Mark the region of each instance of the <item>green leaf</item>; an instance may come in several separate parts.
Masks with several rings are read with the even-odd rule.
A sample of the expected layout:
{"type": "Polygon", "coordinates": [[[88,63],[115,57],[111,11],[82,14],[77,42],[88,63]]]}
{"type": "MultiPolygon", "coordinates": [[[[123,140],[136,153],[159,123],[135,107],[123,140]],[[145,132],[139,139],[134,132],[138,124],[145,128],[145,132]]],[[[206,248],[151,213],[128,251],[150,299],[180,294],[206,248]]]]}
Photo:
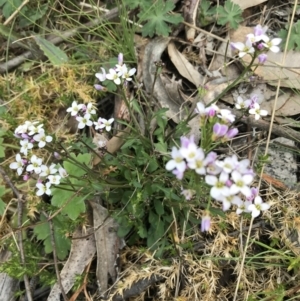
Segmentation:
{"type": "MultiPolygon", "coordinates": [[[[60,260],[64,260],[68,254],[71,245],[70,241],[63,233],[64,225],[65,221],[62,215],[58,215],[52,219],[52,223],[53,221],[53,226],[54,236],[56,247],[57,255],[60,260]]],[[[38,239],[42,240],[45,248],[45,252],[48,254],[53,251],[50,234],[50,228],[49,224],[46,219],[42,214],[40,219],[43,223],[35,226],[34,232],[38,239]]]]}
{"type": "Polygon", "coordinates": [[[164,207],[161,200],[159,200],[155,199],[154,201],[154,205],[156,213],[159,215],[163,215],[165,211],[164,212],[164,207]]]}
{"type": "MultiPolygon", "coordinates": [[[[82,177],[86,172],[85,170],[72,161],[64,161],[63,165],[69,175],[72,175],[78,177],[82,177]]],[[[71,157],[79,163],[84,164],[87,166],[90,166],[91,162],[91,155],[86,153],[87,154],[79,154],[77,157],[76,155],[72,153],[71,156],[71,157]]]]}
{"type": "Polygon", "coordinates": [[[37,44],[47,57],[54,66],[60,66],[68,62],[68,57],[66,53],[49,41],[43,38],[38,36],[34,36],[34,40],[35,40],[37,44]]]}
{"type": "MultiPolygon", "coordinates": [[[[73,191],[63,190],[59,187],[55,187],[51,190],[52,194],[51,203],[52,205],[60,208],[63,207],[61,213],[64,214],[68,215],[70,219],[74,220],[77,219],[80,214],[85,212],[86,209],[85,202],[84,202],[91,193],[84,196],[76,196],[74,192],[73,191]],[[65,203],[68,202],[67,204],[65,203]]],[[[72,187],[71,187],[67,187],[65,188],[72,189],[72,187]]],[[[76,182],[73,183],[76,184],[76,182]]]]}
{"type": "Polygon", "coordinates": [[[42,18],[46,13],[48,9],[48,4],[46,3],[42,5],[41,5],[34,10],[29,11],[26,13],[26,17],[24,16],[20,19],[19,26],[22,27],[29,26],[27,25],[33,24],[38,20],[42,18]]]}
{"type": "Polygon", "coordinates": [[[163,1],[157,1],[155,5],[151,6],[151,8],[146,11],[139,13],[140,21],[148,21],[143,27],[142,31],[142,35],[145,36],[153,37],[155,34],[164,36],[168,36],[171,31],[167,23],[178,24],[184,20],[180,15],[168,14],[175,8],[175,4],[169,0],[165,2],[163,1]]]}
{"type": "Polygon", "coordinates": [[[3,201],[1,197],[5,194],[5,188],[4,186],[0,186],[0,216],[3,215],[6,207],[6,203],[3,201]]]}
{"type": "Polygon", "coordinates": [[[0,138],[0,158],[4,158],[5,156],[5,148],[2,144],[3,142],[3,138],[0,138]]]}
{"type": "Polygon", "coordinates": [[[160,142],[158,143],[154,143],[155,149],[157,151],[161,153],[167,153],[167,149],[168,147],[166,143],[164,142],[160,142]]]}
{"type": "Polygon", "coordinates": [[[142,0],[125,0],[124,3],[125,5],[129,7],[129,9],[134,9],[139,7],[141,10],[145,10],[149,9],[150,5],[151,7],[151,2],[148,0],[140,1],[142,0]]]}
{"type": "MultiPolygon", "coordinates": [[[[290,50],[294,49],[299,51],[300,49],[300,20],[298,20],[297,23],[293,24],[292,27],[290,37],[288,43],[287,49],[290,50]]],[[[282,38],[283,42],[281,43],[286,44],[287,40],[288,30],[282,29],[281,29],[278,34],[279,37],[282,38]]]]}
{"type": "Polygon", "coordinates": [[[144,225],[142,225],[138,227],[138,234],[140,237],[141,238],[146,238],[148,234],[147,230],[144,225]]]}
{"type": "Polygon", "coordinates": [[[242,11],[239,5],[238,5],[234,3],[229,0],[225,0],[224,7],[221,6],[217,7],[217,24],[220,25],[224,25],[228,23],[229,23],[230,27],[234,29],[238,28],[239,23],[243,21],[242,15],[242,11]]]}
{"type": "Polygon", "coordinates": [[[3,16],[7,19],[8,18],[12,15],[13,11],[14,13],[18,7],[22,4],[22,0],[1,0],[0,3],[0,7],[2,7],[2,12],[3,16]]]}

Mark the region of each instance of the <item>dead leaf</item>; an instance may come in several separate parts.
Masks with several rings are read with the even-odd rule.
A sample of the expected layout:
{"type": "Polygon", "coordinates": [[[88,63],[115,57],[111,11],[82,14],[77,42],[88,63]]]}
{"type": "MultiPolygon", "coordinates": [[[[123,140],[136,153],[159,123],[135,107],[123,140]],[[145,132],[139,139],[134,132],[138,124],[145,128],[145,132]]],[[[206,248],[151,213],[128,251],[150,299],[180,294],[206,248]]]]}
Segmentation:
{"type": "Polygon", "coordinates": [[[95,234],[96,245],[97,251],[97,269],[96,273],[99,286],[102,294],[107,290],[109,277],[114,283],[117,277],[116,266],[116,260],[120,249],[122,249],[124,245],[121,239],[117,236],[118,225],[116,221],[112,218],[108,216],[108,210],[99,204],[95,202],[90,202],[93,209],[93,214],[95,234]]]}
{"type": "Polygon", "coordinates": [[[199,87],[203,82],[203,77],[194,67],[185,57],[183,54],[178,51],[174,43],[170,42],[168,46],[168,53],[170,58],[172,62],[175,66],[178,72],[197,87],[199,87]]]}
{"type": "Polygon", "coordinates": [[[247,0],[230,0],[234,3],[240,6],[242,10],[246,9],[250,7],[256,6],[262,3],[268,1],[266,0],[253,0],[251,1],[247,0]]]}
{"type": "MultiPolygon", "coordinates": [[[[62,285],[64,289],[65,293],[68,293],[73,286],[76,280],[77,275],[81,275],[84,270],[86,266],[91,260],[94,256],[96,252],[96,243],[93,235],[80,239],[73,239],[69,257],[60,274],[62,285]]],[[[53,287],[48,297],[47,301],[60,301],[60,297],[61,293],[60,287],[57,282],[53,287]]],[[[73,236],[73,238],[85,236],[93,231],[91,228],[87,233],[82,233],[84,232],[80,230],[76,230],[73,236]]]]}
{"type": "Polygon", "coordinates": [[[156,62],[161,61],[161,56],[168,44],[171,38],[156,38],[149,43],[145,48],[143,60],[143,81],[147,92],[152,95],[158,101],[162,108],[168,108],[168,111],[166,113],[167,117],[174,120],[177,124],[180,120],[179,115],[180,110],[180,106],[169,98],[164,85],[161,78],[161,75],[155,76],[156,72],[156,62]]]}

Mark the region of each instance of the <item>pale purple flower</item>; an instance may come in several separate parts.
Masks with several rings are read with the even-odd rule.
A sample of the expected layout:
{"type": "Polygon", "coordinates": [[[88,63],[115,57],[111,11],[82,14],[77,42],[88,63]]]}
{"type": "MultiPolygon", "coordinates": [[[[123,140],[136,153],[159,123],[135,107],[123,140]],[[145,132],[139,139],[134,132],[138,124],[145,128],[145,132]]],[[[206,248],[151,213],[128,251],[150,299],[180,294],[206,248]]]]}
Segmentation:
{"type": "Polygon", "coordinates": [[[251,202],[252,202],[254,198],[258,195],[258,188],[252,187],[251,190],[251,196],[246,199],[251,202]]]}
{"type": "Polygon", "coordinates": [[[213,130],[212,140],[214,141],[221,137],[222,137],[226,134],[228,130],[228,126],[223,124],[217,123],[215,125],[214,123],[213,130]]]}
{"type": "Polygon", "coordinates": [[[36,186],[38,189],[38,191],[36,193],[37,196],[42,196],[44,194],[51,195],[51,191],[50,188],[51,184],[52,183],[48,182],[44,185],[43,183],[37,183],[36,186]]]}
{"type": "Polygon", "coordinates": [[[106,80],[106,72],[104,68],[102,67],[101,66],[102,73],[97,73],[94,75],[98,78],[97,79],[102,82],[106,80]]]}
{"type": "Polygon", "coordinates": [[[74,100],[72,103],[72,106],[67,109],[66,111],[71,113],[71,116],[76,116],[83,107],[83,104],[77,104],[76,100],[75,102],[74,100]]]}
{"type": "Polygon", "coordinates": [[[238,133],[239,132],[237,128],[232,128],[231,130],[230,128],[224,136],[222,140],[228,141],[229,140],[230,140],[235,137],[238,133]]]}
{"type": "Polygon", "coordinates": [[[94,87],[96,90],[101,91],[105,89],[104,87],[99,84],[95,84],[94,87]]]}
{"type": "Polygon", "coordinates": [[[263,53],[259,54],[257,58],[258,58],[259,65],[260,63],[261,65],[265,63],[267,59],[267,54],[263,53]]]}
{"type": "Polygon", "coordinates": [[[23,170],[24,163],[23,159],[22,159],[20,154],[17,154],[16,157],[16,162],[11,163],[9,167],[12,169],[16,169],[17,170],[17,174],[20,176],[22,174],[23,170]]]}
{"type": "Polygon", "coordinates": [[[186,164],[184,160],[184,158],[179,150],[174,146],[172,149],[171,155],[172,159],[166,163],[166,169],[170,171],[170,170],[177,169],[178,171],[183,173],[186,169],[186,164]]]}
{"type": "Polygon", "coordinates": [[[176,177],[178,180],[182,180],[184,175],[184,171],[181,171],[177,169],[174,169],[172,172],[176,177]]]}
{"type": "Polygon", "coordinates": [[[117,71],[113,69],[109,69],[109,73],[106,76],[107,79],[112,80],[113,80],[116,85],[120,85],[121,83],[120,76],[122,76],[122,72],[115,72],[117,71]]]}
{"type": "Polygon", "coordinates": [[[263,41],[268,38],[265,34],[267,32],[268,28],[268,26],[265,26],[263,27],[259,24],[255,26],[254,31],[254,35],[258,38],[256,39],[261,39],[257,41],[263,40],[263,41]]]}
{"type": "Polygon", "coordinates": [[[201,224],[201,232],[209,231],[211,224],[211,218],[207,213],[206,215],[202,217],[201,224]]]}
{"type": "Polygon", "coordinates": [[[256,196],[254,200],[254,203],[249,205],[247,208],[252,214],[253,219],[254,218],[260,215],[260,211],[264,211],[269,209],[270,207],[271,206],[267,203],[265,203],[263,202],[261,197],[260,196],[256,196]]]}
{"type": "Polygon", "coordinates": [[[119,66],[123,65],[123,53],[119,53],[118,56],[118,65],[121,65],[119,66]]]}

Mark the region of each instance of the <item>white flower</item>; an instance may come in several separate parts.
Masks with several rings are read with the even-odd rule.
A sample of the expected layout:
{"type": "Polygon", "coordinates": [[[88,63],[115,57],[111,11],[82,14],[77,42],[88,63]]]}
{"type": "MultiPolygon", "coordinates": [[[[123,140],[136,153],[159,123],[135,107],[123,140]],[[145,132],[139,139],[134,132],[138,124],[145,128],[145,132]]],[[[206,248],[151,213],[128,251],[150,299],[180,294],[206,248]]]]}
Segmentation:
{"type": "Polygon", "coordinates": [[[275,38],[271,40],[268,38],[269,39],[262,44],[271,51],[275,53],[277,53],[281,50],[280,49],[278,46],[281,42],[283,40],[279,38],[275,38]]]}
{"type": "Polygon", "coordinates": [[[249,110],[249,114],[253,114],[255,118],[255,120],[257,120],[261,117],[259,116],[267,116],[268,114],[269,113],[265,110],[260,109],[260,105],[258,103],[254,103],[252,108],[249,110]]]}
{"type": "Polygon", "coordinates": [[[77,115],[76,119],[79,123],[78,122],[78,127],[79,129],[83,129],[86,126],[92,126],[93,124],[94,123],[90,120],[91,116],[91,115],[87,113],[87,114],[84,115],[84,117],[78,116],[77,115]]]}
{"type": "Polygon", "coordinates": [[[24,162],[23,164],[23,159],[22,159],[20,154],[17,154],[16,157],[16,162],[11,163],[10,166],[11,169],[15,169],[17,170],[17,174],[20,176],[22,174],[23,170],[24,162]]]}
{"type": "Polygon", "coordinates": [[[252,213],[252,217],[254,218],[258,216],[260,213],[260,211],[264,211],[269,209],[270,207],[270,205],[266,203],[263,202],[261,197],[260,196],[256,196],[254,200],[254,204],[252,204],[248,205],[247,209],[252,213]]]}
{"type": "Polygon", "coordinates": [[[123,65],[118,64],[115,66],[115,70],[122,75],[125,75],[123,74],[128,73],[128,69],[126,65],[127,64],[121,64],[123,65]]]}
{"type": "Polygon", "coordinates": [[[47,182],[45,186],[43,183],[37,183],[36,186],[38,189],[38,191],[36,193],[37,196],[42,196],[44,194],[51,195],[51,191],[50,189],[51,183],[49,182],[47,182]]]}
{"type": "Polygon", "coordinates": [[[216,176],[212,175],[206,175],[205,180],[206,183],[212,186],[213,186],[210,191],[210,195],[215,199],[221,198],[219,197],[221,196],[229,196],[230,194],[229,188],[226,185],[227,179],[228,181],[229,176],[227,173],[223,172],[222,172],[218,179],[216,176]]]}
{"type": "Polygon", "coordinates": [[[189,162],[194,162],[194,161],[199,153],[197,153],[198,148],[196,144],[193,142],[188,142],[187,144],[182,146],[179,151],[180,151],[181,155],[189,162]]]}
{"type": "Polygon", "coordinates": [[[92,114],[90,115],[95,114],[96,114],[96,112],[95,108],[94,108],[92,103],[88,103],[86,107],[86,112],[84,113],[88,114],[92,114]]]}
{"type": "Polygon", "coordinates": [[[247,197],[250,197],[251,195],[251,191],[249,186],[253,180],[253,175],[248,174],[244,175],[241,175],[238,171],[234,170],[231,175],[232,178],[234,182],[235,183],[231,185],[230,190],[230,194],[236,194],[240,192],[247,197]]]}
{"type": "Polygon", "coordinates": [[[249,107],[251,103],[251,100],[250,99],[244,100],[243,99],[241,96],[238,96],[237,99],[235,106],[238,109],[245,109],[249,107]]]}
{"type": "Polygon", "coordinates": [[[239,197],[235,195],[231,195],[227,196],[222,195],[216,200],[221,201],[223,206],[222,207],[223,211],[225,211],[229,210],[232,204],[239,204],[241,200],[240,197],[239,197]]]}
{"type": "Polygon", "coordinates": [[[43,124],[38,124],[40,125],[36,126],[33,124],[28,127],[29,132],[28,135],[31,136],[35,134],[39,133],[39,132],[44,130],[43,128],[43,124]]]}
{"type": "Polygon", "coordinates": [[[50,136],[46,136],[44,130],[41,130],[37,135],[33,136],[33,139],[38,142],[39,142],[38,144],[39,148],[43,148],[46,144],[47,141],[48,143],[52,141],[54,139],[50,136]]]}
{"type": "Polygon", "coordinates": [[[114,118],[109,118],[111,119],[107,120],[104,118],[102,118],[100,117],[97,122],[94,122],[95,128],[96,130],[105,128],[107,132],[111,130],[111,125],[114,121],[114,118]]]}
{"type": "Polygon", "coordinates": [[[131,76],[135,74],[136,70],[137,69],[133,68],[128,71],[126,72],[123,72],[122,77],[123,78],[127,81],[131,81],[132,80],[131,76]]]}
{"type": "Polygon", "coordinates": [[[58,170],[61,177],[61,178],[65,178],[68,177],[68,173],[67,172],[64,168],[60,167],[59,170],[58,170]]]}
{"type": "Polygon", "coordinates": [[[49,167],[45,165],[41,165],[41,171],[40,176],[43,177],[49,176],[49,175],[57,173],[57,169],[55,168],[55,164],[51,164],[51,166],[49,167]]]}
{"type": "Polygon", "coordinates": [[[50,183],[56,185],[60,184],[60,182],[61,176],[57,175],[50,175],[47,177],[50,183]]]}
{"type": "Polygon", "coordinates": [[[83,104],[77,104],[77,102],[75,101],[72,102],[72,107],[69,107],[67,110],[67,112],[71,112],[71,116],[76,116],[81,109],[83,108],[83,104]]]}
{"type": "Polygon", "coordinates": [[[227,157],[222,161],[218,160],[215,162],[217,166],[218,166],[223,169],[223,171],[229,174],[230,173],[237,167],[238,163],[237,157],[234,155],[231,157],[227,157]]]}
{"type": "Polygon", "coordinates": [[[255,51],[254,49],[250,40],[251,39],[247,39],[246,43],[245,44],[240,42],[232,43],[231,42],[231,46],[235,49],[239,50],[239,57],[241,58],[247,54],[255,53],[253,52],[255,51]]]}
{"type": "Polygon", "coordinates": [[[41,170],[42,159],[37,157],[36,155],[32,155],[31,159],[30,160],[31,164],[28,165],[26,169],[26,170],[30,172],[33,171],[37,174],[38,174],[42,171],[41,170]]]}
{"type": "Polygon", "coordinates": [[[183,195],[187,201],[191,200],[195,194],[196,192],[195,190],[189,189],[182,189],[181,195],[183,195]]]}
{"type": "Polygon", "coordinates": [[[23,139],[25,140],[21,140],[20,143],[22,147],[21,146],[20,152],[23,153],[26,157],[28,153],[28,150],[33,148],[33,144],[28,141],[28,139],[23,139]]]}
{"type": "Polygon", "coordinates": [[[231,111],[226,109],[220,109],[218,114],[217,116],[224,122],[229,123],[233,123],[235,120],[235,115],[233,115],[231,111]]]}
{"type": "Polygon", "coordinates": [[[173,147],[172,150],[171,154],[172,158],[171,160],[167,162],[166,167],[166,169],[170,171],[176,168],[178,171],[183,172],[184,172],[186,168],[186,164],[184,160],[184,158],[179,150],[175,147],[173,147]]]}
{"type": "Polygon", "coordinates": [[[232,202],[236,205],[237,205],[237,208],[236,212],[238,215],[242,213],[243,212],[251,212],[248,209],[249,205],[252,204],[250,201],[242,201],[240,198],[240,200],[236,202],[232,202]]]}
{"type": "Polygon", "coordinates": [[[116,85],[120,85],[121,82],[120,77],[121,75],[122,77],[122,73],[120,72],[115,72],[117,71],[113,69],[109,69],[109,74],[106,75],[106,78],[110,80],[113,80],[116,85]]]}
{"type": "Polygon", "coordinates": [[[37,121],[33,122],[27,121],[26,120],[24,124],[17,127],[15,131],[15,134],[23,134],[27,133],[28,130],[30,126],[34,125],[35,124],[40,123],[37,121]]]}
{"type": "Polygon", "coordinates": [[[196,150],[196,155],[193,161],[188,162],[188,166],[190,169],[194,169],[197,174],[204,175],[206,174],[205,164],[204,159],[205,159],[205,155],[202,149],[200,148],[196,150]]]}
{"type": "Polygon", "coordinates": [[[106,72],[104,68],[102,67],[101,66],[102,73],[96,73],[95,76],[100,80],[98,81],[102,81],[101,82],[106,80],[106,72]]]}

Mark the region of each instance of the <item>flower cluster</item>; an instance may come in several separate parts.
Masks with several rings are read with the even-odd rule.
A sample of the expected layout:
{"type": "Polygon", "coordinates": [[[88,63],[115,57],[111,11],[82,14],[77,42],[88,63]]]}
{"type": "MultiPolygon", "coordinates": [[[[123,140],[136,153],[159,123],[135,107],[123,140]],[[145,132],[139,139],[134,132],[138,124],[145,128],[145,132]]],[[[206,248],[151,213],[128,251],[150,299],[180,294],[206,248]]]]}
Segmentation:
{"type": "MultiPolygon", "coordinates": [[[[132,81],[132,77],[135,73],[136,72],[136,68],[128,69],[128,67],[123,62],[123,55],[121,52],[118,56],[118,62],[115,66],[114,68],[110,68],[107,74],[106,71],[102,66],[101,69],[102,73],[96,73],[95,75],[97,79],[101,82],[104,82],[105,80],[109,80],[113,81],[116,85],[120,85],[121,83],[125,83],[131,81],[132,81]]],[[[98,90],[102,90],[105,88],[99,84],[95,84],[94,87],[98,90]]]]}
{"type": "Polygon", "coordinates": [[[267,56],[265,52],[269,51],[269,50],[275,53],[280,52],[280,48],[277,46],[281,43],[282,39],[278,38],[270,39],[266,34],[268,27],[266,26],[262,27],[261,25],[257,25],[254,29],[254,33],[251,33],[246,36],[247,38],[245,44],[241,42],[231,43],[231,47],[238,52],[239,57],[241,58],[247,54],[258,58],[259,64],[263,64],[267,61],[267,56]]]}
{"type": "Polygon", "coordinates": [[[49,166],[43,164],[43,159],[36,156],[32,151],[35,147],[42,148],[53,139],[51,136],[46,135],[42,124],[37,121],[35,122],[26,121],[23,125],[18,126],[15,131],[15,136],[20,139],[20,144],[21,146],[20,153],[16,154],[16,161],[10,164],[10,168],[16,170],[19,176],[23,175],[23,179],[27,180],[32,177],[37,178],[36,188],[38,189],[36,193],[39,196],[43,195],[44,193],[50,195],[51,191],[50,189],[51,185],[58,185],[61,179],[67,176],[66,171],[62,167],[52,164],[49,166]],[[28,159],[30,152],[30,159],[28,159]]]}
{"type": "MultiPolygon", "coordinates": [[[[174,174],[179,180],[183,179],[184,175],[187,170],[192,170],[197,174],[203,177],[206,184],[210,186],[210,196],[215,200],[222,203],[223,212],[229,210],[233,204],[236,206],[236,213],[239,214],[246,212],[251,213],[253,218],[257,217],[261,211],[269,209],[270,205],[263,202],[256,188],[250,187],[255,175],[250,165],[250,161],[246,159],[239,161],[236,155],[229,156],[221,160],[215,152],[211,151],[206,154],[204,149],[196,145],[193,136],[189,137],[182,136],[179,148],[173,146],[171,154],[171,158],[166,165],[166,169],[174,174]]],[[[235,128],[230,128],[231,123],[235,122],[235,116],[228,110],[224,109],[220,109],[215,105],[206,107],[201,103],[197,103],[196,111],[200,116],[202,128],[202,138],[209,142],[210,147],[214,143],[227,141],[233,138],[239,131],[235,128]]],[[[252,110],[257,110],[256,101],[256,97],[242,103],[241,99],[237,104],[241,108],[250,108],[249,113],[254,114],[252,110]]],[[[210,217],[208,213],[203,217],[201,226],[202,230],[208,230],[210,226],[210,217]]],[[[191,199],[195,193],[192,189],[186,189],[181,192],[187,200],[191,199]]],[[[256,111],[257,116],[266,115],[264,111],[260,109],[260,112],[256,111]]]]}
{"type": "Polygon", "coordinates": [[[95,125],[95,130],[100,130],[105,128],[107,132],[111,130],[111,125],[114,121],[114,118],[110,118],[109,120],[104,119],[106,118],[101,118],[101,117],[95,122],[92,121],[92,115],[96,115],[96,111],[92,103],[88,103],[87,105],[83,104],[79,104],[78,105],[76,101],[73,101],[72,106],[67,109],[67,113],[71,113],[71,116],[74,116],[78,122],[78,128],[82,130],[86,126],[91,127],[89,126],[95,125]]]}
{"type": "Polygon", "coordinates": [[[258,99],[256,95],[253,95],[250,99],[242,100],[244,99],[240,96],[238,96],[235,106],[237,109],[244,110],[248,110],[248,112],[250,115],[254,115],[255,120],[257,120],[262,116],[267,116],[268,114],[268,112],[267,111],[260,108],[260,104],[257,101],[258,99]]]}
{"type": "Polygon", "coordinates": [[[225,109],[221,109],[216,105],[214,104],[206,108],[203,103],[199,102],[198,101],[195,111],[197,113],[200,115],[200,125],[210,129],[208,129],[208,133],[212,132],[210,139],[212,141],[218,141],[225,142],[230,140],[238,134],[238,128],[230,128],[230,125],[235,121],[235,117],[230,110],[225,109]]]}

